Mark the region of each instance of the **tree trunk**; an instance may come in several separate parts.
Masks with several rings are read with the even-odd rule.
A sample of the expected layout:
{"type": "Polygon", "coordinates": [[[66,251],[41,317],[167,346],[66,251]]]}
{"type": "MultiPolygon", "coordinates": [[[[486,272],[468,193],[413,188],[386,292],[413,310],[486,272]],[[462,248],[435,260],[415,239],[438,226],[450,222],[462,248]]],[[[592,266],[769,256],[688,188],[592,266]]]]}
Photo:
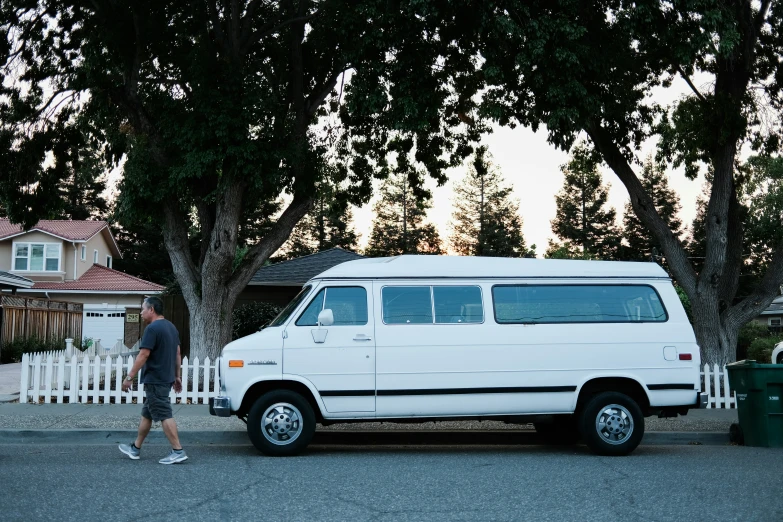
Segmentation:
{"type": "Polygon", "coordinates": [[[721,366],[736,360],[736,346],[740,325],[728,320],[726,316],[719,313],[717,303],[714,297],[708,297],[691,301],[691,309],[693,320],[693,326],[697,341],[700,347],[702,363],[717,364],[721,366]]]}

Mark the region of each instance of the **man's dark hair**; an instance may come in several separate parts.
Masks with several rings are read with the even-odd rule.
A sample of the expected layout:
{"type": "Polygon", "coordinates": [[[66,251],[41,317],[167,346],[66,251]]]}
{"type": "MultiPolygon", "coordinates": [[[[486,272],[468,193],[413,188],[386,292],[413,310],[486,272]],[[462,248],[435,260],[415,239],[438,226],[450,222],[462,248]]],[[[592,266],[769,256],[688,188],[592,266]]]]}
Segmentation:
{"type": "Polygon", "coordinates": [[[163,301],[158,297],[153,296],[147,297],[144,301],[148,306],[148,307],[152,308],[157,315],[163,315],[164,309],[163,301]]]}

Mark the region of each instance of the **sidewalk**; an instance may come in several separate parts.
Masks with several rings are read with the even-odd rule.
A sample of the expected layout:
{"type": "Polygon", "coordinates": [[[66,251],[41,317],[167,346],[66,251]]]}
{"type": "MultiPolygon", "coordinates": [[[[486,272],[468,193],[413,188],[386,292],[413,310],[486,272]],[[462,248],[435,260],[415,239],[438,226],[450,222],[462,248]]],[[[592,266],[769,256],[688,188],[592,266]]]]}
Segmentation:
{"type": "Polygon", "coordinates": [[[9,364],[0,364],[0,403],[9,402],[9,401],[18,399],[20,390],[21,374],[21,363],[11,363],[9,364]]]}
{"type": "MultiPolygon", "coordinates": [[[[140,405],[12,404],[0,404],[0,443],[61,442],[89,443],[122,441],[134,435],[139,423],[140,405]]],[[[318,426],[315,443],[326,444],[500,444],[541,443],[531,425],[506,424],[499,421],[446,421],[419,423],[361,423],[318,426]]],[[[646,435],[643,444],[727,444],[730,424],[737,421],[736,410],[691,410],[687,416],[671,419],[645,418],[646,435]]],[[[204,444],[249,444],[245,423],[236,417],[222,418],[210,416],[206,405],[174,405],[174,416],[184,440],[204,444]]],[[[165,442],[159,423],[154,423],[152,441],[165,442]]]]}

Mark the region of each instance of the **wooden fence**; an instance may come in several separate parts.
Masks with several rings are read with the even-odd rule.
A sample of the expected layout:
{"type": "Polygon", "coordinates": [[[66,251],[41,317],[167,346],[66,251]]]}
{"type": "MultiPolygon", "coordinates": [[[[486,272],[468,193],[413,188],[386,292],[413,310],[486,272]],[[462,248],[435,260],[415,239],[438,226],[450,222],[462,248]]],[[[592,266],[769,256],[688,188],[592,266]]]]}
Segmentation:
{"type": "Polygon", "coordinates": [[[702,383],[702,391],[708,395],[708,399],[707,408],[727,409],[736,408],[736,393],[731,391],[726,365],[721,368],[716,364],[711,369],[709,365],[705,364],[701,373],[702,383]]]}
{"type": "MultiPolygon", "coordinates": [[[[101,356],[68,357],[65,352],[23,354],[19,403],[85,403],[102,404],[141,403],[145,397],[144,384],[135,384],[136,389],[123,392],[121,388],[122,381],[134,364],[134,356],[101,356]]],[[[170,403],[180,403],[207,404],[209,398],[219,395],[219,359],[213,362],[207,357],[202,363],[196,357],[191,363],[186,356],[182,361],[182,393],[170,392],[170,403]]]]}
{"type": "Polygon", "coordinates": [[[61,340],[67,338],[82,339],[83,304],[79,303],[52,300],[34,297],[25,297],[16,295],[0,294],[0,348],[16,339],[33,337],[45,340],[61,340]]]}

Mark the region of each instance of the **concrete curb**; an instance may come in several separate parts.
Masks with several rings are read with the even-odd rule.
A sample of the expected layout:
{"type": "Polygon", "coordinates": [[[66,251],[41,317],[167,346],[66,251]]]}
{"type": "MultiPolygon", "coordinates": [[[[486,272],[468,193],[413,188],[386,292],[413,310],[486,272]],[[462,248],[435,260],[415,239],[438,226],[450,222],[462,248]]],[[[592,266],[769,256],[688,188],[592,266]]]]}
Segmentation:
{"type": "MultiPolygon", "coordinates": [[[[548,444],[547,440],[535,432],[528,430],[516,430],[476,431],[468,430],[450,431],[438,430],[404,431],[317,431],[311,445],[364,446],[432,445],[533,445],[548,444]]],[[[49,430],[0,429],[0,444],[114,444],[135,439],[136,430],[53,429],[49,430]]],[[[730,443],[728,433],[714,432],[647,432],[641,443],[645,445],[726,445],[730,443]]],[[[180,431],[180,439],[184,445],[213,445],[246,446],[251,444],[246,431],[203,431],[180,431]]],[[[153,430],[146,441],[153,444],[167,444],[163,431],[153,430]]]]}

